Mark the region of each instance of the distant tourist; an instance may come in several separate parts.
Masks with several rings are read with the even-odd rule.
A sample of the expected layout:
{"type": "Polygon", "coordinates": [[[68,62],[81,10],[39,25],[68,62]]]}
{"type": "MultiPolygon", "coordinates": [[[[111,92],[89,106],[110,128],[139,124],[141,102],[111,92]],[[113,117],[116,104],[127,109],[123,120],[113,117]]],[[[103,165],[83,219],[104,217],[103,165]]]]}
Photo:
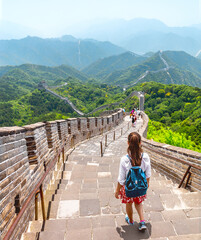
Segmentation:
{"type": "Polygon", "coordinates": [[[140,116],[140,111],[137,107],[136,113],[138,120],[140,116]]]}
{"type": "Polygon", "coordinates": [[[130,118],[131,118],[135,111],[134,108],[133,108],[130,113],[130,118]]]}
{"type": "Polygon", "coordinates": [[[134,127],[136,119],[136,117],[134,113],[131,117],[132,121],[132,127],[134,127]]]}
{"type": "Polygon", "coordinates": [[[146,199],[146,193],[137,197],[127,197],[126,195],[125,186],[127,184],[128,180],[127,181],[127,176],[132,167],[135,167],[144,174],[144,178],[146,182],[146,186],[148,187],[149,185],[149,181],[151,174],[151,170],[150,159],[147,153],[143,153],[141,146],[141,137],[138,133],[134,132],[133,132],[128,135],[128,142],[127,155],[126,155],[121,158],[119,170],[118,182],[115,194],[116,199],[120,198],[123,201],[121,202],[126,204],[126,213],[125,220],[129,225],[133,225],[134,224],[133,213],[133,209],[132,205],[134,202],[140,221],[139,226],[139,230],[144,230],[147,228],[145,222],[142,202],[146,199]],[[136,167],[139,166],[138,168],[136,167]]]}

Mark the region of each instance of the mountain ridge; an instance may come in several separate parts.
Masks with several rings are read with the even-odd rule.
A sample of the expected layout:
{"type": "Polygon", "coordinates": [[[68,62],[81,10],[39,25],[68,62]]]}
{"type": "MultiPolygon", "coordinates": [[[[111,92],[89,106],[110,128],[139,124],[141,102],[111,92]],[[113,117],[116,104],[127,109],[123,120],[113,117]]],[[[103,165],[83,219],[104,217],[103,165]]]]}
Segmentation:
{"type": "Polygon", "coordinates": [[[126,69],[113,72],[104,78],[103,82],[107,83],[116,84],[123,86],[127,85],[128,86],[135,84],[138,82],[148,81],[152,81],[156,80],[159,82],[169,84],[174,83],[179,84],[183,84],[201,87],[201,76],[200,78],[201,70],[201,61],[184,52],[169,51],[161,52],[158,52],[138,65],[132,66],[126,69]],[[173,56],[169,60],[165,54],[171,56],[171,53],[175,57],[176,63],[172,60],[173,56]],[[198,66],[196,68],[191,66],[190,63],[193,58],[193,63],[196,62],[198,66]],[[161,59],[161,56],[166,56],[166,58],[161,59]],[[171,76],[171,74],[176,77],[173,79],[171,76]],[[186,57],[181,59],[181,55],[186,57]],[[169,66],[165,60],[169,61],[169,66]],[[178,64],[180,59],[180,65],[178,64]],[[187,64],[189,60],[189,64],[187,64]]]}
{"type": "Polygon", "coordinates": [[[170,50],[180,50],[185,51],[195,56],[195,55],[201,48],[201,32],[199,26],[171,27],[156,19],[137,18],[129,20],[118,19],[105,22],[99,24],[95,24],[87,28],[86,27],[82,30],[79,29],[79,32],[73,31],[72,30],[72,34],[75,34],[80,37],[89,37],[104,41],[104,40],[108,40],[111,42],[138,54],[143,54],[150,51],[154,51],[163,50],[163,51],[170,50]],[[170,37],[171,42],[165,41],[170,33],[169,39],[170,37]],[[179,45],[180,42],[183,45],[179,45]],[[153,46],[157,46],[154,49],[153,46]]]}
{"type": "Polygon", "coordinates": [[[82,72],[90,76],[92,76],[98,78],[104,78],[104,77],[118,69],[118,70],[122,70],[127,68],[132,65],[137,64],[145,60],[147,58],[131,52],[126,52],[119,55],[111,56],[106,58],[100,59],[83,69],[82,68],[82,72]]]}
{"type": "Polygon", "coordinates": [[[0,40],[0,66],[11,65],[19,65],[28,63],[33,64],[49,66],[56,66],[60,65],[65,64],[69,65],[78,69],[86,66],[97,60],[102,57],[107,57],[112,55],[119,54],[125,52],[124,49],[111,43],[106,41],[102,42],[95,40],[71,40],[64,40],[58,38],[48,39],[44,39],[37,37],[29,37],[31,36],[18,40],[0,40]]]}

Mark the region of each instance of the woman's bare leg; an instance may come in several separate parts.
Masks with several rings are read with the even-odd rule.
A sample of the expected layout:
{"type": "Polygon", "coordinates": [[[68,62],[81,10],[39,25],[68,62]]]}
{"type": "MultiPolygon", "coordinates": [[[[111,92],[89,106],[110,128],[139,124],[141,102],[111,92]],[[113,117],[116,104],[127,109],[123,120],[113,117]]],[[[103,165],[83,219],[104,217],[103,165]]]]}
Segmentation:
{"type": "Polygon", "coordinates": [[[131,223],[133,222],[133,212],[132,203],[126,203],[126,212],[128,216],[131,223]]]}
{"type": "Polygon", "coordinates": [[[144,220],[143,206],[142,203],[138,204],[135,203],[135,207],[138,213],[140,220],[140,221],[144,220]]]}

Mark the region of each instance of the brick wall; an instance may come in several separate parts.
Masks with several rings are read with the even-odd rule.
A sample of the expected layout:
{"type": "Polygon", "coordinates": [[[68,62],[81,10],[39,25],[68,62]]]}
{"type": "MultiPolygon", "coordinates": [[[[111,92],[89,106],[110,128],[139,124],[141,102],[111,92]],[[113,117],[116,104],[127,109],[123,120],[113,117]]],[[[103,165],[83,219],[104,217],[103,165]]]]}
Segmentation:
{"type": "MultiPolygon", "coordinates": [[[[188,168],[188,164],[182,163],[175,159],[170,157],[175,157],[179,159],[183,160],[190,164],[193,164],[197,166],[201,167],[201,153],[178,147],[169,145],[168,144],[155,142],[156,141],[146,139],[148,124],[148,116],[144,112],[142,116],[143,118],[143,125],[141,128],[139,133],[143,136],[142,139],[143,150],[148,153],[151,159],[151,163],[153,167],[157,169],[163,174],[164,174],[171,179],[178,183],[182,180],[183,176],[188,168]]],[[[191,173],[192,173],[188,187],[193,191],[201,191],[201,171],[191,167],[191,173]]]]}
{"type": "MultiPolygon", "coordinates": [[[[4,236],[6,231],[10,226],[12,224],[13,220],[27,196],[28,196],[29,192],[28,188],[31,183],[31,173],[29,169],[29,164],[28,155],[25,137],[26,129],[18,127],[10,127],[8,128],[1,128],[0,131],[0,232],[2,233],[2,237],[4,236]]],[[[23,228],[23,224],[21,227],[23,228]]]]}
{"type": "MultiPolygon", "coordinates": [[[[90,136],[98,135],[123,121],[123,114],[122,110],[120,110],[109,117],[87,118],[72,118],[65,120],[43,122],[19,127],[8,127],[0,128],[0,234],[0,240],[4,237],[16,216],[31,192],[40,180],[51,162],[58,157],[58,153],[63,145],[66,151],[76,144],[86,139],[90,136]]],[[[32,199],[31,203],[24,213],[19,223],[20,227],[16,228],[12,236],[14,240],[20,239],[21,234],[25,231],[28,221],[32,220],[34,216],[34,199],[32,199]]],[[[43,183],[43,189],[46,190],[47,185],[53,176],[53,168],[46,177],[43,183]]]]}

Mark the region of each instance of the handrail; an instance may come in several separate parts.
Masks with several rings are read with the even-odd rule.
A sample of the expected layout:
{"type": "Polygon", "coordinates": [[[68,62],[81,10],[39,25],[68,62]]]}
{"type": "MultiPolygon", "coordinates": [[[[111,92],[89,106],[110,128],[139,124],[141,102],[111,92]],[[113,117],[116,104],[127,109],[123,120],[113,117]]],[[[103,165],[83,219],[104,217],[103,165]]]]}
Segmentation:
{"type": "Polygon", "coordinates": [[[22,207],[20,211],[14,220],[12,224],[8,230],[8,231],[3,239],[4,240],[9,240],[17,225],[25,211],[34,196],[40,188],[44,180],[50,171],[55,165],[55,164],[57,161],[59,156],[63,150],[67,142],[67,140],[72,136],[68,136],[68,137],[65,141],[65,142],[57,153],[54,159],[50,164],[48,168],[46,170],[44,174],[41,178],[36,186],[27,199],[22,207]]]}
{"type": "Polygon", "coordinates": [[[128,123],[124,124],[124,126],[108,132],[104,134],[103,135],[101,140],[100,141],[100,153],[101,157],[102,157],[107,146],[111,143],[118,139],[125,133],[129,130],[130,126],[129,127],[130,123],[129,121],[128,123]],[[112,135],[112,139],[108,144],[108,135],[110,134],[112,135]],[[116,137],[116,133],[119,129],[120,131],[120,136],[116,137]],[[123,134],[123,128],[126,127],[127,129],[123,134]]]}

